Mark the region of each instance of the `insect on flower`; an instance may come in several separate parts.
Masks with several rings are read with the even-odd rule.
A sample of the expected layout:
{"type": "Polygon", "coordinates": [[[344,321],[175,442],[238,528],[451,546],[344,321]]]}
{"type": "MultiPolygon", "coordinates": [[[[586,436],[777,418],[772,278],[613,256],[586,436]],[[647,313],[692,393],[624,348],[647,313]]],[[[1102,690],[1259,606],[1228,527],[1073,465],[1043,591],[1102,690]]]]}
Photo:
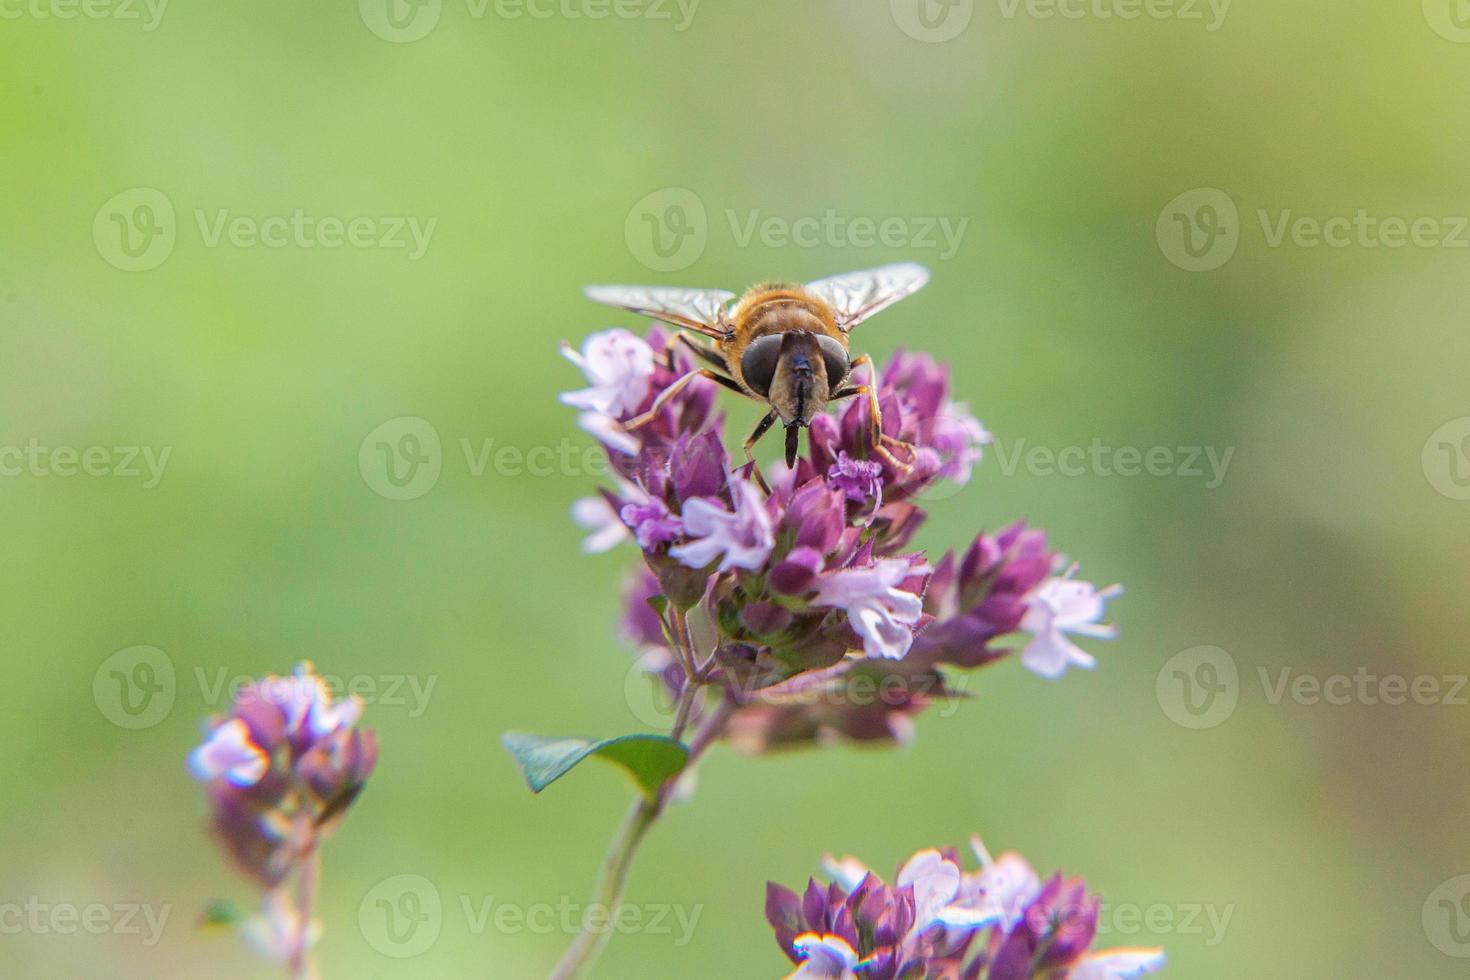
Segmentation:
{"type": "Polygon", "coordinates": [[[752,449],[778,419],[786,429],[785,457],[788,467],[795,464],[800,432],[833,401],[858,396],[867,396],[872,451],[905,473],[913,467],[893,455],[890,446],[912,456],[911,445],[884,434],[875,377],[863,384],[852,381],[853,369],[871,363],[867,355],[850,356],[849,334],[856,325],[921,288],[929,279],[929,271],[916,263],[899,263],[804,284],[769,283],[753,286],[741,297],[724,290],[669,287],[593,286],[585,290],[590,299],[656,319],[680,328],[669,340],[664,357],[673,371],[675,348],[682,343],[711,367],[689,372],[663,391],[648,411],[624,424],[631,431],[653,420],[671,398],[699,376],[767,405],[769,409],[743,446],[757,480],[764,486],[752,449]],[[695,341],[686,330],[713,341],[713,345],[695,341]]]}

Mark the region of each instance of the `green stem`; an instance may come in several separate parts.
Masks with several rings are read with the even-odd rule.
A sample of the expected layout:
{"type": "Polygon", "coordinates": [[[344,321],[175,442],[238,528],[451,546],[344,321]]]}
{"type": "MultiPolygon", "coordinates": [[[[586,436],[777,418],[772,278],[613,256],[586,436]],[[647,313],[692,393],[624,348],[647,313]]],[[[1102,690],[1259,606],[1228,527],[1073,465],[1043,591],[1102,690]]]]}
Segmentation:
{"type": "Polygon", "coordinates": [[[289,966],[293,980],[317,980],[318,975],[315,966],[311,945],[312,916],[320,873],[320,857],[314,842],[303,856],[302,865],[298,874],[295,903],[298,916],[294,948],[289,966]]]}
{"type": "MultiPolygon", "coordinates": [[[[613,910],[620,904],[631,864],[644,837],[662,810],[662,801],[640,798],[628,815],[613,842],[605,861],[594,903],[604,909],[613,910]]],[[[581,974],[599,954],[608,937],[607,929],[590,930],[586,928],[585,912],[583,928],[551,974],[551,980],[571,980],[581,974]]]]}
{"type": "MultiPolygon", "coordinates": [[[[662,814],[673,785],[672,781],[654,798],[640,797],[629,813],[613,842],[605,859],[594,902],[613,919],[622,900],[631,865],[646,834],[662,814]]],[[[586,928],[584,915],[584,927],[550,975],[550,980],[573,980],[591,965],[606,943],[610,929],[590,930],[586,928]]],[[[717,739],[733,712],[734,702],[726,698],[703,722],[690,740],[690,754],[684,772],[692,771],[704,751],[717,739]]],[[[697,697],[702,685],[692,682],[687,684],[681,706],[697,697]]]]}

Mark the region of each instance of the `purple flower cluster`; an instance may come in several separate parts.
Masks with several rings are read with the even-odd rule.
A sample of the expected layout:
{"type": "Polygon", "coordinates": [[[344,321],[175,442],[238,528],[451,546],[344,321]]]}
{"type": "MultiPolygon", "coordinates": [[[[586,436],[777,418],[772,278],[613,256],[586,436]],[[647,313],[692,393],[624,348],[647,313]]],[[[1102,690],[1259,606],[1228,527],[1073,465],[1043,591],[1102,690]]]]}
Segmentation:
{"type": "Polygon", "coordinates": [[[853,858],[823,860],[831,883],[825,887],[811,879],[802,896],[776,883],[768,883],[766,912],[780,948],[798,967],[788,980],[899,980],[942,977],[957,980],[1121,980],[1161,970],[1166,960],[1161,949],[1090,950],[1098,927],[1099,899],[1088,894],[1084,881],[1055,874],[1043,883],[1031,865],[1014,851],[993,859],[977,836],[971,842],[981,867],[965,872],[956,851],[931,849],[918,852],[899,869],[892,886],[853,858]]]}
{"type": "Polygon", "coordinates": [[[204,742],[189,755],[189,771],[206,786],[211,811],[211,827],[218,844],[236,869],[264,892],[263,913],[246,923],[246,934],[268,956],[283,961],[303,957],[315,931],[308,912],[289,896],[291,879],[313,873],[317,847],[334,829],[374,769],[378,752],[374,732],[355,727],[363,709],[361,699],[334,700],[325,681],[305,661],[289,676],[268,675],[237,690],[230,713],[208,720],[204,742]]]}
{"type": "Polygon", "coordinates": [[[630,590],[626,619],[647,664],[677,691],[685,677],[722,686],[738,704],[722,734],[739,748],[753,752],[842,738],[864,741],[904,739],[913,715],[938,700],[954,696],[944,670],[985,666],[1010,652],[996,643],[1018,631],[1030,634],[1020,657],[1026,666],[1045,678],[1094,663],[1067,635],[1111,637],[1112,628],[1101,623],[1105,600],[1118,592],[1075,579],[1039,531],[1016,525],[993,535],[981,533],[963,555],[947,554],[934,564],[909,544],[925,517],[920,497],[939,481],[966,483],[991,436],[950,394],[948,371],[927,355],[899,352],[877,377],[886,453],[873,446],[866,398],[853,398],[836,414],[817,416],[809,427],[810,454],[771,472],[769,493],[747,465],[734,465],[726,454],[714,383],[698,379],[664,401],[656,418],[633,429],[627,426],[696,365],[688,352],[655,326],[646,340],[620,328],[593,335],[566,355],[585,372],[590,387],[561,396],[607,449],[615,485],[574,505],[574,518],[590,531],[587,550],[604,550],[630,540],[642,551],[646,567],[630,590]],[[691,612],[714,638],[699,655],[677,656],[691,612]]]}

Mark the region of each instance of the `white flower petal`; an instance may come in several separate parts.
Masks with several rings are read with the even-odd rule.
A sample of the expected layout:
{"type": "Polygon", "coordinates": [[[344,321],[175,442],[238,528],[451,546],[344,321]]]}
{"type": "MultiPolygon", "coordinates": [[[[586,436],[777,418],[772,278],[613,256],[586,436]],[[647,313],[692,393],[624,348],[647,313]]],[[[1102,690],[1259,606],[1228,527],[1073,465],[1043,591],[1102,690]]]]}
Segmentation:
{"type": "Polygon", "coordinates": [[[1069,975],[1070,980],[1127,980],[1160,970],[1166,965],[1167,957],[1162,949],[1120,949],[1091,954],[1075,967],[1069,975]]]}
{"type": "Polygon", "coordinates": [[[915,902],[915,930],[922,930],[938,920],[939,912],[951,903],[958,893],[962,876],[960,867],[944,858],[936,848],[917,852],[900,870],[897,880],[898,887],[913,885],[915,902]]]}
{"type": "Polygon", "coordinates": [[[583,542],[583,550],[588,553],[600,553],[608,550],[630,537],[630,532],[615,509],[606,498],[601,495],[578,499],[572,504],[571,519],[579,526],[592,532],[583,542]]]}
{"type": "Polygon", "coordinates": [[[245,722],[239,719],[233,719],[213,729],[205,742],[190,754],[189,767],[192,774],[201,781],[209,781],[222,776],[237,786],[247,787],[257,784],[269,768],[269,759],[265,751],[253,742],[245,722]]]}
{"type": "Polygon", "coordinates": [[[829,854],[823,857],[821,865],[826,874],[850,893],[855,890],[870,873],[870,869],[855,857],[845,855],[840,861],[829,854]]]}
{"type": "Polygon", "coordinates": [[[1098,622],[1104,614],[1105,601],[1121,592],[1119,585],[1099,590],[1090,583],[1073,579],[1076,568],[1074,564],[1063,576],[1046,579],[1027,598],[1027,607],[1020,628],[1034,635],[1022,652],[1023,665],[1044,678],[1059,678],[1071,665],[1090,669],[1095,666],[1095,659],[1070,641],[1065,634],[1069,633],[1111,640],[1116,634],[1116,627],[1098,622]]]}
{"type": "Polygon", "coordinates": [[[807,933],[799,936],[792,942],[796,950],[805,960],[786,980],[849,980],[855,976],[854,970],[858,962],[857,952],[840,936],[807,933]]]}

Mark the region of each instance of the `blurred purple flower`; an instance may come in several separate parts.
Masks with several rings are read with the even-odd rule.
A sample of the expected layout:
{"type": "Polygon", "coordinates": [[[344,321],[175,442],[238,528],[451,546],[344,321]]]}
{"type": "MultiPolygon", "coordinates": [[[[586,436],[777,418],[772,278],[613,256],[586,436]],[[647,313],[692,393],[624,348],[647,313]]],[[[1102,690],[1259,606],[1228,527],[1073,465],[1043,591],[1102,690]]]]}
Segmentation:
{"type": "Polygon", "coordinates": [[[930,849],[917,852],[899,870],[892,887],[855,858],[822,860],[833,883],[824,888],[812,880],[802,896],[772,882],[767,887],[766,914],[781,949],[798,967],[795,977],[861,977],[865,980],[905,980],[909,978],[961,978],[967,980],[1114,980],[1156,972],[1166,963],[1162,949],[1133,949],[1090,952],[1097,925],[1098,899],[1087,894],[1083,881],[1055,876],[1042,885],[1034,870],[1020,855],[1009,853],[994,861],[976,837],[971,840],[982,865],[978,871],[964,872],[954,851],[930,849]]]}
{"type": "Polygon", "coordinates": [[[304,956],[316,928],[307,911],[295,907],[282,890],[293,875],[310,873],[320,843],[333,831],[375,768],[378,749],[373,731],[357,729],[363,703],[356,697],[335,701],[324,679],[303,661],[289,677],[271,675],[238,689],[229,714],[209,720],[203,743],[190,754],[187,767],[206,787],[214,836],[233,866],[263,889],[262,913],[245,930],[262,950],[279,958],[304,956]]]}
{"type": "Polygon", "coordinates": [[[590,532],[583,542],[583,551],[589,553],[601,553],[611,549],[629,537],[629,530],[619,514],[619,510],[605,495],[599,494],[574,501],[572,508],[572,519],[577,525],[590,532]]]}

